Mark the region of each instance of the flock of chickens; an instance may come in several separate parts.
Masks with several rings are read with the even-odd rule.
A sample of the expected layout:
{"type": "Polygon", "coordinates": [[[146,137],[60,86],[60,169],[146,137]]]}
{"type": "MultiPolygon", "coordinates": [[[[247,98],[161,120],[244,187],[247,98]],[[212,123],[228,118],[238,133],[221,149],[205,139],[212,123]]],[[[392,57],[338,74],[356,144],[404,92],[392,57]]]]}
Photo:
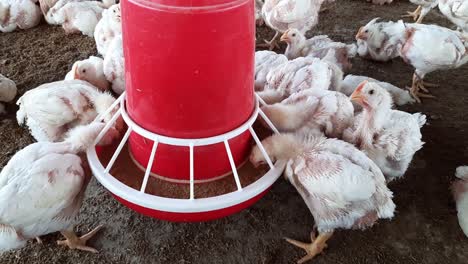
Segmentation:
{"type": "MultiPolygon", "coordinates": [[[[271,49],[255,52],[255,91],[266,104],[261,108],[281,133],[266,138],[262,143],[272,160],[287,160],[285,176],[301,195],[314,217],[318,236],[313,230],[310,244],[288,239],[293,244],[304,249],[307,254],[299,263],[310,260],[326,248],[326,243],[336,229],[362,229],[372,226],[379,218],[393,218],[395,207],[387,183],[403,177],[417,151],[423,147],[421,128],[426,124],[426,116],[419,113],[411,114],[394,108],[408,103],[421,102],[420,98],[434,97],[426,89],[432,85],[423,81],[426,74],[433,71],[459,67],[468,61],[468,0],[411,1],[420,5],[416,11],[409,13],[419,23],[384,22],[374,19],[357,31],[356,43],[348,44],[337,42],[323,35],[307,39],[304,34],[318,23],[323,3],[334,2],[327,0],[255,0],[257,25],[265,24],[276,32],[275,38],[260,45],[271,49]],[[384,62],[399,57],[415,68],[412,84],[407,90],[365,76],[345,75],[352,66],[351,59],[358,56],[384,62]],[[438,5],[443,14],[458,26],[458,30],[420,23],[429,10],[438,5]],[[285,54],[279,54],[272,51],[278,45],[278,38],[287,44],[285,54]]],[[[37,142],[16,153],[0,174],[0,252],[24,246],[26,241],[59,230],[67,240],[58,242],[71,248],[97,252],[85,244],[100,228],[78,238],[73,231],[73,224],[84,197],[84,192],[91,176],[84,154],[85,150],[93,144],[105,124],[92,121],[101,119],[109,123],[116,108],[108,114],[104,113],[116,100],[109,90],[121,95],[125,88],[120,5],[113,0],[0,0],[0,31],[5,32],[33,27],[38,24],[43,16],[49,24],[62,26],[67,33],[79,33],[94,37],[99,54],[104,58],[92,56],[88,59],[75,62],[63,81],[44,84],[25,93],[18,101],[17,118],[19,125],[27,125],[37,142]]],[[[455,175],[462,179],[453,186],[461,226],[468,236],[468,167],[459,167],[455,175]]],[[[0,74],[0,102],[11,102],[16,96],[16,87],[14,82],[0,74]]],[[[122,120],[117,120],[99,144],[109,144],[120,135],[123,125],[122,120]]],[[[256,167],[266,162],[259,147],[255,145],[249,159],[256,167]]],[[[389,3],[393,0],[372,0],[377,4],[389,3]]],[[[0,104],[0,111],[4,111],[4,106],[0,104]]]]}
{"type": "MultiPolygon", "coordinates": [[[[287,241],[305,250],[307,254],[298,263],[308,261],[322,252],[335,229],[362,229],[372,226],[379,218],[390,218],[394,216],[395,205],[392,200],[393,194],[387,187],[388,182],[403,177],[411,162],[415,153],[424,146],[420,129],[426,124],[426,116],[419,113],[412,114],[394,109],[393,104],[402,105],[433,97],[426,88],[434,86],[424,82],[424,76],[434,71],[460,67],[468,62],[468,0],[451,0],[411,1],[420,5],[415,12],[408,12],[418,23],[380,21],[377,17],[359,29],[355,37],[356,43],[348,44],[337,42],[323,35],[306,38],[305,33],[317,24],[324,3],[334,1],[286,0],[256,0],[256,25],[265,24],[276,32],[274,38],[259,45],[271,51],[257,51],[255,58],[255,89],[266,105],[261,108],[282,134],[271,136],[263,141],[264,147],[273,160],[287,160],[285,176],[302,196],[314,218],[318,236],[312,231],[311,244],[288,239],[287,241]],[[411,86],[406,90],[363,76],[345,75],[352,65],[350,60],[357,55],[371,60],[386,61],[399,57],[415,68],[411,86]],[[459,29],[453,30],[439,26],[420,23],[429,10],[438,5],[443,14],[456,24],[459,29]],[[278,38],[287,44],[285,54],[278,54],[270,50],[277,48],[278,38]]],[[[460,167],[455,175],[463,180],[454,184],[454,191],[460,224],[468,237],[468,167],[460,167]]],[[[257,166],[266,162],[258,146],[255,146],[250,158],[251,162],[257,166]]],[[[392,1],[373,1],[379,5],[392,1]]]]}
{"type": "MultiPolygon", "coordinates": [[[[92,121],[101,119],[109,123],[112,116],[118,109],[113,109],[109,114],[103,115],[117,99],[108,90],[112,89],[115,94],[120,94],[125,90],[123,49],[120,4],[106,0],[102,2],[78,0],[39,0],[38,6],[33,0],[0,0],[0,30],[4,32],[12,31],[18,28],[24,29],[37,25],[41,19],[36,17],[43,15],[49,24],[62,26],[67,33],[79,33],[94,37],[99,54],[104,58],[92,56],[85,60],[75,62],[62,81],[44,84],[23,94],[18,100],[17,120],[19,125],[26,125],[37,142],[17,152],[0,173],[0,252],[24,246],[29,239],[34,238],[40,241],[39,236],[54,232],[60,231],[66,239],[57,243],[73,249],[97,252],[94,248],[86,246],[86,242],[101,229],[101,225],[82,237],[77,237],[73,231],[73,225],[82,203],[87,185],[92,175],[84,154],[87,148],[93,145],[105,124],[92,121]]],[[[16,96],[17,90],[14,82],[0,74],[0,102],[11,102],[16,96]]],[[[120,135],[123,123],[120,118],[98,144],[109,144],[120,135]]],[[[0,111],[5,111],[4,106],[0,104],[0,111]]]]}

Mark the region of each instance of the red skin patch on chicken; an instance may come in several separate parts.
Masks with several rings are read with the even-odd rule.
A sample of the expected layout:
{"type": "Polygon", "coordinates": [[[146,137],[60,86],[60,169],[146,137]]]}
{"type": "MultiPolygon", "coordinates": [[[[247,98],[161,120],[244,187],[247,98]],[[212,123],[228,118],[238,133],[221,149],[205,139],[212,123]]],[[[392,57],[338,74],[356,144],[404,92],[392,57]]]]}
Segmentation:
{"type": "Polygon", "coordinates": [[[378,217],[377,212],[373,211],[368,213],[362,217],[358,219],[355,223],[353,227],[355,229],[364,229],[368,227],[371,227],[378,219],[378,217]]]}
{"type": "Polygon", "coordinates": [[[410,60],[408,59],[406,55],[413,43],[413,38],[415,31],[415,29],[414,28],[410,28],[406,30],[405,35],[406,35],[405,37],[406,41],[402,48],[402,52],[401,50],[402,59],[406,62],[405,63],[411,64],[410,60]]]}
{"type": "Polygon", "coordinates": [[[93,104],[91,100],[88,96],[88,95],[82,92],[79,92],[81,96],[85,99],[86,103],[85,107],[84,105],[83,111],[87,111],[94,108],[93,104]]]}
{"type": "Polygon", "coordinates": [[[48,174],[48,181],[50,184],[54,184],[56,176],[57,176],[57,171],[55,170],[51,170],[53,171],[49,171],[48,174]]]}
{"type": "Polygon", "coordinates": [[[8,8],[6,12],[5,17],[1,22],[0,20],[2,27],[5,27],[9,21],[10,19],[10,8],[8,8]]]}

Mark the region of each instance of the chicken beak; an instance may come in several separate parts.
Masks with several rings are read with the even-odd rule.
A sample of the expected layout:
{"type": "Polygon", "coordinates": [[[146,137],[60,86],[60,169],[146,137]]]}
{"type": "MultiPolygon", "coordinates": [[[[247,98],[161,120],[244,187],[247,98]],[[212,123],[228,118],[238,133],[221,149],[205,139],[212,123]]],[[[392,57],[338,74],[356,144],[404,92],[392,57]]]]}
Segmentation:
{"type": "Polygon", "coordinates": [[[79,71],[78,72],[78,68],[75,64],[72,68],[73,68],[73,73],[74,71],[73,75],[73,79],[75,79],[75,80],[80,78],[79,71]]]}
{"type": "Polygon", "coordinates": [[[363,31],[363,27],[361,27],[355,37],[357,41],[358,40],[361,39],[361,40],[365,40],[365,37],[363,31]]]}
{"type": "Polygon", "coordinates": [[[354,91],[350,97],[350,100],[358,103],[361,105],[365,104],[365,98],[363,94],[362,95],[362,90],[365,85],[366,85],[368,81],[365,81],[358,85],[358,86],[355,91],[354,91]]]}
{"type": "Polygon", "coordinates": [[[290,40],[288,36],[288,31],[285,31],[287,32],[283,32],[285,33],[281,36],[280,41],[287,42],[287,44],[290,40]]]}
{"type": "Polygon", "coordinates": [[[350,100],[360,104],[363,104],[364,100],[364,98],[361,92],[359,91],[355,91],[351,96],[350,100]]]}

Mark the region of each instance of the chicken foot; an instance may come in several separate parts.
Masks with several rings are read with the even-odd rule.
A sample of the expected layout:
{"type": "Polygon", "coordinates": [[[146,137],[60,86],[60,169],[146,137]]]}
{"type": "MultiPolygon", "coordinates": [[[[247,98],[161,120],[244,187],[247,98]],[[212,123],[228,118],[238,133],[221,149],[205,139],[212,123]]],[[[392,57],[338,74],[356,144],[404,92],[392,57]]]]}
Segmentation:
{"type": "Polygon", "coordinates": [[[435,96],[431,95],[429,91],[426,87],[437,87],[438,85],[425,82],[415,74],[413,76],[413,81],[412,86],[413,87],[409,88],[411,94],[415,99],[418,103],[422,103],[420,98],[436,98],[435,96]],[[426,93],[421,93],[420,90],[424,91],[426,93]]]}
{"type": "Polygon", "coordinates": [[[264,40],[265,44],[258,44],[257,47],[260,47],[267,48],[271,51],[276,48],[279,48],[278,41],[279,32],[277,30],[274,36],[270,41],[264,40]]]}
{"type": "Polygon", "coordinates": [[[418,21],[421,14],[421,12],[422,6],[418,6],[416,10],[412,12],[407,11],[407,15],[403,15],[402,17],[412,17],[414,21],[418,21]]]}
{"type": "Polygon", "coordinates": [[[328,247],[327,246],[326,242],[330,239],[333,234],[333,232],[329,232],[321,233],[316,238],[315,231],[315,230],[311,232],[311,243],[306,243],[286,238],[286,241],[292,244],[305,250],[307,254],[306,256],[305,256],[296,262],[299,264],[301,264],[306,262],[312,259],[317,255],[323,253],[323,250],[328,247]]]}
{"type": "Polygon", "coordinates": [[[67,230],[61,231],[62,234],[65,238],[66,239],[61,241],[57,241],[58,246],[59,245],[63,245],[67,246],[71,249],[76,249],[84,251],[86,251],[94,253],[98,253],[98,251],[92,247],[86,246],[87,241],[93,237],[93,236],[104,226],[100,225],[88,233],[78,238],[73,230],[67,230]]]}

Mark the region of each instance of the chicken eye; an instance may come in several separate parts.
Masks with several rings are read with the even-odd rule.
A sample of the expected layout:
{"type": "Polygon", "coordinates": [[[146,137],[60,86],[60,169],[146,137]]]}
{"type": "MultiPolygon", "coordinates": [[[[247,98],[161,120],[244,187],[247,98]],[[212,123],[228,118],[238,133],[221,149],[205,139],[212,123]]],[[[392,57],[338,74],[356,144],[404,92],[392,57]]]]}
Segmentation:
{"type": "Polygon", "coordinates": [[[363,31],[366,33],[367,33],[370,31],[368,30],[363,31]]]}
{"type": "Polygon", "coordinates": [[[369,93],[371,95],[375,94],[374,93],[374,90],[370,90],[369,93]]]}
{"type": "Polygon", "coordinates": [[[294,37],[297,35],[294,33],[291,35],[294,37]]]}
{"type": "Polygon", "coordinates": [[[86,69],[83,69],[82,72],[85,73],[86,73],[86,69]]]}

